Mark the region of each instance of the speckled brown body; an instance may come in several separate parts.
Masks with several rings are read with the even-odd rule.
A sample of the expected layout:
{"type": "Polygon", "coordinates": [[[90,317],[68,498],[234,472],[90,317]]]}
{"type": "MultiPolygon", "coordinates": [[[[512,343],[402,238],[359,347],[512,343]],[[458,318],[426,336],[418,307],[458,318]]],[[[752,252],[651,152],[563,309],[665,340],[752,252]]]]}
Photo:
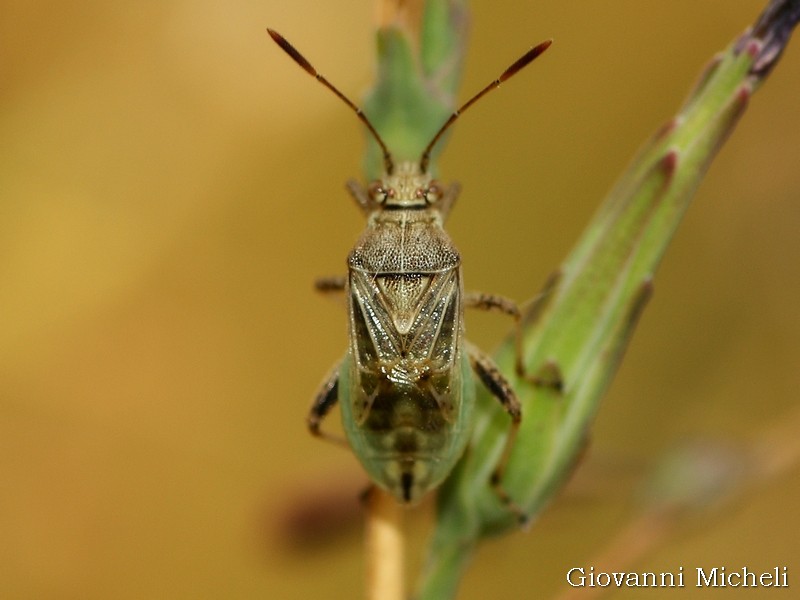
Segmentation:
{"type": "Polygon", "coordinates": [[[349,256],[348,290],[350,313],[350,353],[341,373],[348,379],[348,399],[341,398],[346,435],[366,469],[377,481],[405,502],[413,502],[441,482],[461,454],[468,438],[464,426],[471,422],[472,392],[464,393],[465,376],[473,387],[468,365],[462,361],[463,317],[460,256],[442,226],[442,215],[432,195],[425,199],[431,181],[401,164],[400,175],[413,180],[412,193],[402,194],[404,179],[394,185],[394,197],[389,198],[369,215],[368,226],[349,256]]]}
{"type": "Polygon", "coordinates": [[[519,318],[519,310],[508,299],[484,294],[464,296],[459,255],[442,225],[458,193],[457,183],[443,191],[430,177],[429,165],[433,148],[464,110],[526,66],[550,46],[549,40],[530,49],[449,117],[426,145],[418,162],[395,162],[388,148],[366,115],[312,66],[310,62],[276,31],[268,29],[270,37],[304,70],[354,110],[383,153],[384,175],[365,189],[353,181],[347,187],[368,219],[367,227],[348,258],[348,276],[319,279],[317,289],[323,293],[347,292],[350,318],[350,346],[344,359],[330,372],[321,385],[308,416],[310,433],[340,442],[320,429],[323,418],[337,402],[341,405],[343,427],[352,450],[375,483],[406,503],[414,503],[448,475],[466,447],[472,426],[476,384],[473,373],[511,416],[511,426],[504,450],[490,481],[502,501],[522,516],[501,486],[502,471],[521,419],[521,407],[511,387],[488,356],[466,343],[463,336],[463,304],[485,309],[495,309],[519,318]]]}

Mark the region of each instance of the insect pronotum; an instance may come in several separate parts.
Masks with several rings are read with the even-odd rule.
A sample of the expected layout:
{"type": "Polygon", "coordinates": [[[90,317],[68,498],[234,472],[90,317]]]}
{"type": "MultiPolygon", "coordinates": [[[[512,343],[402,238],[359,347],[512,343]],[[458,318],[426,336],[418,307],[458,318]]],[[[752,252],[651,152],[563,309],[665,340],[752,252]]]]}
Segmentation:
{"type": "Polygon", "coordinates": [[[316,289],[325,293],[345,293],[348,300],[350,349],[325,379],[311,407],[307,423],[313,435],[335,439],[321,431],[321,421],[338,401],[348,443],[374,483],[394,495],[402,503],[413,504],[445,479],[465,450],[472,428],[477,379],[500,403],[512,419],[505,450],[490,481],[504,503],[518,511],[502,487],[502,470],[522,416],[520,404],[513,390],[490,357],[464,340],[463,310],[465,306],[496,310],[520,318],[516,304],[499,296],[463,293],[460,255],[442,226],[460,191],[456,183],[443,188],[428,172],[430,153],[443,134],[468,107],[526,66],[550,46],[550,39],[530,49],[499,76],[450,115],[416,161],[396,162],[388,148],[363,112],[323,76],[282,36],[269,28],[269,35],[295,62],[348,105],[362,121],[383,151],[384,175],[365,188],[351,180],[346,187],[367,218],[366,228],[348,256],[348,276],[317,280],[316,289]]]}

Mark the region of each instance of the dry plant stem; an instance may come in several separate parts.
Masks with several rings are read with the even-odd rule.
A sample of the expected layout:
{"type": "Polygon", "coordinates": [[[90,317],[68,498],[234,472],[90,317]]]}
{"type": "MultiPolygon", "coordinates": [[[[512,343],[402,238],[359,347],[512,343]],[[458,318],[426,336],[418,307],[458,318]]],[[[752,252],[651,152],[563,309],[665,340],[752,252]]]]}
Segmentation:
{"type": "Polygon", "coordinates": [[[412,39],[417,39],[421,22],[424,5],[424,0],[379,0],[376,3],[376,20],[378,28],[396,26],[407,29],[412,35],[412,39]]]}
{"type": "Polygon", "coordinates": [[[367,570],[367,600],[404,600],[403,569],[404,541],[402,530],[402,508],[391,495],[374,486],[370,491],[367,498],[366,537],[365,543],[367,570]]]}

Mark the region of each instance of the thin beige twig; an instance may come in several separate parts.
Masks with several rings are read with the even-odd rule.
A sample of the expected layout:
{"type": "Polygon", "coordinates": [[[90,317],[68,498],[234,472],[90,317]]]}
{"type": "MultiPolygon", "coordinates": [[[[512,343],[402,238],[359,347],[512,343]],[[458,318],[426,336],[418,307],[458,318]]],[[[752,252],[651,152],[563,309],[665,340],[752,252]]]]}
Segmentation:
{"type": "Polygon", "coordinates": [[[367,515],[365,544],[367,568],[366,574],[367,600],[404,600],[404,579],[403,575],[404,541],[402,530],[402,508],[391,495],[376,487],[369,492],[367,499],[367,515]]]}

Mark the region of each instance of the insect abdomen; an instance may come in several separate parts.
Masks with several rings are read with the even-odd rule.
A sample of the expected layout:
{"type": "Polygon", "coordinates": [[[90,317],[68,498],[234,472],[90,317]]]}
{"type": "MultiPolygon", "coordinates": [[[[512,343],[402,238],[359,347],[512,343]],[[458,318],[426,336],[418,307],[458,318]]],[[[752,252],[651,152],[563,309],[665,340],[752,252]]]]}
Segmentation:
{"type": "Polygon", "coordinates": [[[356,375],[351,356],[346,359],[340,374],[340,389],[348,396],[340,399],[347,438],[359,459],[373,480],[405,503],[414,503],[443,480],[463,452],[469,433],[461,427],[469,422],[474,402],[474,387],[468,361],[459,356],[458,367],[452,375],[449,393],[455,412],[447,418],[433,395],[416,384],[390,384],[380,385],[364,423],[356,424],[352,405],[360,400],[360,387],[351,388],[350,383],[356,375]]]}

